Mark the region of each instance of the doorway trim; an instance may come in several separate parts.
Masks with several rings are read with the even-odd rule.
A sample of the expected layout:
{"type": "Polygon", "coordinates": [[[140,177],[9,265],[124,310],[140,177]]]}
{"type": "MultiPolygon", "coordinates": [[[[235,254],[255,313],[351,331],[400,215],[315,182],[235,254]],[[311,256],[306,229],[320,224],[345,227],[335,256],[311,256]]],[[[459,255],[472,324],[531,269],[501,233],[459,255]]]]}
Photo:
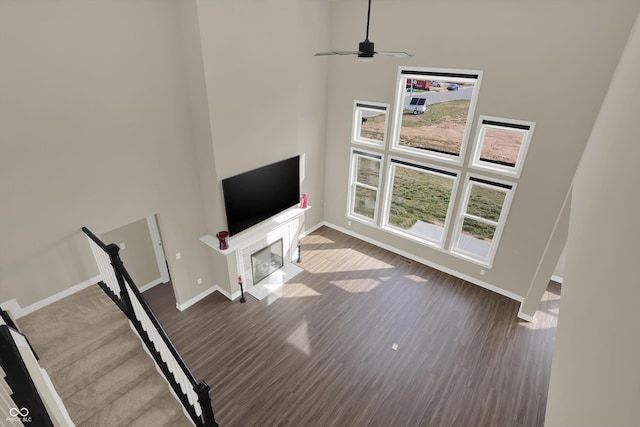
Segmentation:
{"type": "Polygon", "coordinates": [[[170,277],[166,259],[163,248],[163,245],[158,226],[156,215],[147,216],[146,219],[149,230],[158,267],[160,274],[160,283],[165,283],[169,281],[170,277]]]}

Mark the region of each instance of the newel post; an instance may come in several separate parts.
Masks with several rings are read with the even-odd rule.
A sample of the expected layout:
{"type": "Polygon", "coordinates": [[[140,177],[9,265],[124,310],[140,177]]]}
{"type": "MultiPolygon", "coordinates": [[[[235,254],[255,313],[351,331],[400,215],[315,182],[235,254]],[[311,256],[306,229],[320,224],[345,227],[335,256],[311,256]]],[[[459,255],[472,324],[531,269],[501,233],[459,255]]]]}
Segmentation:
{"type": "Polygon", "coordinates": [[[119,246],[113,243],[110,244],[106,245],[106,251],[110,258],[111,264],[113,268],[119,285],[121,298],[126,308],[126,313],[130,319],[133,314],[133,308],[131,302],[129,293],[126,286],[124,277],[121,271],[123,268],[123,264],[119,255],[119,246]]]}
{"type": "Polygon", "coordinates": [[[215,420],[211,403],[211,399],[209,395],[210,386],[206,382],[202,381],[194,387],[194,391],[198,394],[198,401],[200,405],[202,413],[204,427],[219,427],[215,420]]]}

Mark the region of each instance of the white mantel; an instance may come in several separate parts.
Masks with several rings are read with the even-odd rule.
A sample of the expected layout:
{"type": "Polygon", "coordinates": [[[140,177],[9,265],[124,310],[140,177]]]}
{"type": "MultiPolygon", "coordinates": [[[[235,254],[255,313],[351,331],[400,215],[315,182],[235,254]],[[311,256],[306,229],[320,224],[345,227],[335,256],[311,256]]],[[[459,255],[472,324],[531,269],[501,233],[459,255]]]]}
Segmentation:
{"type": "MultiPolygon", "coordinates": [[[[243,276],[245,290],[260,299],[274,288],[280,286],[301,270],[292,263],[297,259],[297,243],[303,224],[303,215],[310,207],[304,209],[293,207],[240,233],[229,238],[229,247],[223,250],[219,248],[219,240],[211,234],[204,235],[199,239],[204,243],[218,253],[226,257],[235,256],[236,272],[228,271],[228,277],[237,277],[238,273],[243,276]],[[283,239],[283,259],[284,265],[282,269],[277,271],[254,287],[250,260],[251,254],[279,239],[283,239]]],[[[233,261],[226,263],[232,265],[233,261]]]]}

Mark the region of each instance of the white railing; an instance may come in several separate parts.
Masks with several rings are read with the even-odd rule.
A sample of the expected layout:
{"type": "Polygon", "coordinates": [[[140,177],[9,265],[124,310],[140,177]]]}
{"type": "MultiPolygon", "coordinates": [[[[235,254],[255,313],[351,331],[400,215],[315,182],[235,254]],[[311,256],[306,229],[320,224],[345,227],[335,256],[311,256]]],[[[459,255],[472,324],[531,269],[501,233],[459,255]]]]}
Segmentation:
{"type": "Polygon", "coordinates": [[[90,246],[98,267],[102,280],[109,289],[118,297],[120,297],[120,289],[109,255],[88,236],[87,236],[90,246]]]}
{"type": "Polygon", "coordinates": [[[126,290],[129,294],[129,296],[135,317],[140,323],[142,328],[146,333],[149,339],[152,343],[156,352],[159,353],[162,360],[178,385],[194,409],[198,417],[202,416],[202,410],[198,400],[198,396],[194,390],[196,384],[195,380],[189,378],[165,341],[135,294],[130,290],[132,285],[125,280],[126,286],[126,290]]]}
{"type": "MultiPolygon", "coordinates": [[[[21,358],[41,399],[50,418],[55,427],[75,427],[60,397],[54,387],[46,371],[39,364],[29,344],[24,336],[13,329],[9,327],[10,335],[17,347],[21,358]]],[[[12,404],[13,400],[9,397],[8,402],[4,399],[6,391],[10,393],[6,396],[12,395],[9,388],[4,379],[6,374],[2,371],[2,381],[0,381],[0,386],[3,390],[0,393],[0,404],[3,409],[5,405],[11,405],[6,412],[0,413],[0,417],[7,413],[8,418],[11,418],[11,424],[22,425],[22,421],[16,422],[16,420],[25,420],[30,423],[29,412],[29,408],[17,408],[12,404]]],[[[0,325],[5,325],[5,323],[0,317],[0,325]]]]}
{"type": "Polygon", "coordinates": [[[0,417],[12,418],[12,425],[24,427],[24,425],[18,417],[24,414],[28,415],[28,407],[26,411],[22,408],[17,408],[12,399],[12,390],[5,380],[6,376],[4,371],[0,366],[0,417]]]}
{"type": "Polygon", "coordinates": [[[97,263],[105,290],[112,293],[112,297],[129,319],[134,329],[144,344],[152,357],[190,416],[196,426],[217,427],[213,412],[209,395],[209,386],[203,381],[198,383],[184,362],[133,281],[120,259],[118,246],[114,244],[107,245],[85,227],[81,228],[89,239],[90,246],[97,263]]]}

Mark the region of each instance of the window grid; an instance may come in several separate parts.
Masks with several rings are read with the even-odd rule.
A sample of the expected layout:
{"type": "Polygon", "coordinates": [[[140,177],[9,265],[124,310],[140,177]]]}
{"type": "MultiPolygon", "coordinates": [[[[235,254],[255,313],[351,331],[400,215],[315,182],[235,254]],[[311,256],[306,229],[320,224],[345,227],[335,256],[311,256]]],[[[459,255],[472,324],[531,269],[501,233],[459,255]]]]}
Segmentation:
{"type": "Polygon", "coordinates": [[[454,229],[454,236],[451,249],[452,253],[481,264],[488,267],[492,266],[499,242],[501,234],[505,224],[512,196],[516,185],[504,181],[492,180],[484,177],[470,176],[466,178],[463,200],[457,222],[454,229]],[[474,190],[478,190],[482,194],[474,196],[474,190]],[[475,206],[476,202],[480,206],[475,206]]]}
{"type": "Polygon", "coordinates": [[[391,137],[387,139],[388,104],[358,101],[354,102],[349,200],[347,211],[348,217],[401,236],[491,269],[519,175],[522,168],[535,123],[480,115],[468,162],[464,158],[478,96],[482,72],[428,69],[417,67],[400,67],[397,80],[395,108],[390,132],[391,137]],[[428,114],[434,104],[428,98],[435,87],[453,82],[460,83],[451,92],[459,91],[461,87],[472,88],[463,129],[458,152],[450,153],[430,146],[425,149],[403,146],[400,142],[403,116],[417,116],[428,114]],[[487,129],[500,137],[499,131],[512,132],[515,136],[522,135],[517,155],[504,161],[496,156],[488,156],[482,150],[487,129]],[[361,134],[364,114],[372,114],[369,110],[385,112],[384,137],[380,140],[368,139],[361,134]],[[426,189],[442,188],[442,192],[435,191],[431,202],[411,200],[419,197],[426,189]],[[361,174],[362,161],[376,164],[377,171],[373,181],[371,174],[361,174]],[[470,170],[491,171],[492,178],[469,172],[463,181],[462,176],[466,166],[470,170]],[[407,197],[412,191],[401,189],[401,185],[414,186],[414,195],[407,197]],[[425,100],[411,103],[411,97],[418,94],[425,100]],[[483,189],[487,194],[473,195],[474,189],[483,189]],[[368,146],[372,151],[357,149],[356,144],[368,146]],[[363,199],[368,202],[368,209],[361,208],[363,199]],[[436,214],[428,212],[435,204],[436,214]],[[383,153],[390,156],[385,162],[383,153]],[[477,247],[469,246],[468,242],[475,243],[477,247]],[[410,111],[409,106],[419,111],[410,111]],[[429,228],[433,233],[425,232],[429,228]]]}
{"type": "Polygon", "coordinates": [[[349,216],[364,222],[373,223],[377,222],[379,201],[379,192],[382,170],[382,155],[353,149],[352,151],[351,170],[351,187],[348,211],[349,216]]]}

